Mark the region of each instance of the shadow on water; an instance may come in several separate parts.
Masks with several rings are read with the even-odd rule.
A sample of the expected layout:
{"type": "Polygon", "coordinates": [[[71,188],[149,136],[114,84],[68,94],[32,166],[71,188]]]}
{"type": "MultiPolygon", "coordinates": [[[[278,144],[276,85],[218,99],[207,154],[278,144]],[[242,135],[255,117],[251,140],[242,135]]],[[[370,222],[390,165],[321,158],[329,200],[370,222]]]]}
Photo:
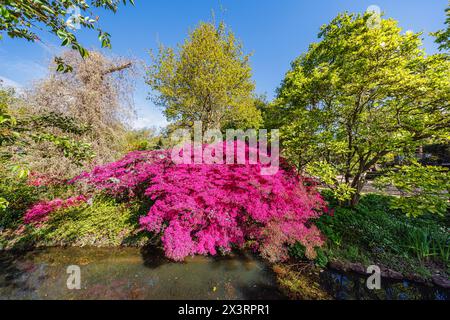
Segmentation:
{"type": "Polygon", "coordinates": [[[146,246],[140,250],[145,267],[157,272],[158,280],[166,282],[166,298],[202,299],[228,299],[275,300],[287,298],[279,291],[275,275],[270,267],[259,257],[249,252],[237,251],[230,254],[211,257],[199,256],[187,258],[184,262],[174,262],[165,258],[163,250],[155,246],[146,246]]]}
{"type": "Polygon", "coordinates": [[[340,272],[332,270],[327,270],[320,275],[320,285],[336,299],[341,300],[430,300],[450,300],[450,291],[445,289],[440,288],[433,286],[423,285],[406,281],[393,281],[383,278],[381,281],[381,290],[368,290],[366,283],[366,278],[356,274],[340,272]]]}
{"type": "Polygon", "coordinates": [[[5,287],[10,285],[15,282],[15,280],[21,277],[25,272],[16,267],[17,256],[16,254],[8,253],[0,253],[0,287],[5,287]]]}
{"type": "Polygon", "coordinates": [[[248,270],[250,270],[255,267],[255,262],[262,262],[262,260],[258,257],[248,252],[242,251],[234,251],[230,254],[213,256],[209,258],[211,261],[211,268],[224,268],[228,271],[233,271],[241,267],[243,267],[248,270]]]}
{"type": "Polygon", "coordinates": [[[145,267],[153,269],[155,269],[166,264],[169,264],[173,262],[171,261],[165,257],[163,249],[159,247],[152,245],[146,245],[140,249],[140,253],[142,257],[143,261],[145,267]]]}
{"type": "Polygon", "coordinates": [[[210,268],[214,270],[222,270],[227,273],[231,274],[236,273],[247,275],[248,273],[248,278],[244,278],[244,281],[235,284],[234,288],[240,297],[245,300],[284,300],[288,298],[279,290],[275,273],[261,257],[249,251],[234,251],[230,254],[210,257],[210,268]],[[251,277],[252,273],[255,277],[251,277]]]}

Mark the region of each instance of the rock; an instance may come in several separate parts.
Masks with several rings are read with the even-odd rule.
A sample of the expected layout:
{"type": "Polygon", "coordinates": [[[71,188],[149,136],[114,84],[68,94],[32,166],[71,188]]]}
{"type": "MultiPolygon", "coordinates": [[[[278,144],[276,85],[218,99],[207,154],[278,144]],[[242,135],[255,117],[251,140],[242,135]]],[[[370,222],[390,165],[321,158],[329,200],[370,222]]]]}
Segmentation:
{"type": "Polygon", "coordinates": [[[348,271],[348,265],[343,262],[335,260],[329,262],[329,267],[336,270],[343,271],[348,271]]]}
{"type": "Polygon", "coordinates": [[[445,289],[449,289],[450,287],[450,281],[448,278],[438,275],[436,275],[432,277],[432,280],[434,284],[445,289]]]}
{"type": "Polygon", "coordinates": [[[390,279],[399,280],[403,280],[404,278],[404,276],[399,272],[390,269],[386,269],[382,271],[382,277],[390,279]]]}
{"type": "Polygon", "coordinates": [[[426,284],[427,282],[424,278],[416,274],[410,274],[405,277],[406,279],[417,283],[426,284]]]}
{"type": "Polygon", "coordinates": [[[366,275],[367,274],[366,269],[364,266],[358,263],[350,263],[348,266],[348,267],[350,270],[362,275],[366,275]]]}

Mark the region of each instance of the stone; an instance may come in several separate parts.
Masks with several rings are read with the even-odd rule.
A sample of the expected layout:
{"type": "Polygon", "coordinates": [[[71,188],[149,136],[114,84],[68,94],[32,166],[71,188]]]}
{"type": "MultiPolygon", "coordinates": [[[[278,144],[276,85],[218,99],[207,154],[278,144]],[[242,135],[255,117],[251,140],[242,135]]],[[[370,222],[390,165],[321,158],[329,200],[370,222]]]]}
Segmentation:
{"type": "Polygon", "coordinates": [[[434,284],[445,289],[449,289],[450,287],[450,281],[448,278],[438,275],[436,275],[432,277],[432,280],[434,284]]]}
{"type": "Polygon", "coordinates": [[[364,266],[358,263],[350,263],[348,266],[350,270],[357,273],[362,275],[366,275],[367,274],[366,269],[364,266]]]}
{"type": "Polygon", "coordinates": [[[427,282],[424,278],[416,274],[411,274],[407,275],[406,279],[417,283],[426,284],[427,282]]]}
{"type": "Polygon", "coordinates": [[[342,271],[346,271],[348,270],[348,266],[343,262],[335,260],[329,262],[329,267],[336,270],[342,271]]]}
{"type": "Polygon", "coordinates": [[[386,269],[382,271],[382,277],[383,277],[396,280],[403,280],[404,278],[404,276],[399,272],[390,269],[386,269]]]}

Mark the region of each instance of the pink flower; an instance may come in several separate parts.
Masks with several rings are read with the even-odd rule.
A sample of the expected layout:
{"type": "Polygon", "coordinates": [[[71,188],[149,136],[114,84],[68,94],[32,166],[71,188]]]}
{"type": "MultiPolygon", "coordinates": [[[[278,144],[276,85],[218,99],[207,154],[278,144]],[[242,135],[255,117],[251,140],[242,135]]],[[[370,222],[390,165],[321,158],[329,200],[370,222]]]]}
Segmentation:
{"type": "Polygon", "coordinates": [[[88,200],[85,196],[81,195],[79,196],[70,198],[65,200],[59,199],[55,199],[51,201],[47,202],[42,202],[35,205],[26,211],[24,218],[24,224],[39,224],[46,221],[48,219],[48,215],[53,212],[62,209],[70,207],[77,206],[88,201],[88,200]]]}
{"type": "MultiPolygon", "coordinates": [[[[285,165],[273,176],[261,176],[262,163],[251,164],[247,161],[242,164],[176,164],[171,161],[171,150],[160,151],[137,151],[129,154],[119,161],[96,167],[93,171],[79,175],[71,183],[84,182],[97,190],[116,196],[141,199],[149,198],[154,202],[147,214],[140,218],[140,225],[149,232],[161,234],[166,256],[174,260],[179,261],[190,255],[198,254],[207,255],[215,255],[219,251],[230,251],[233,246],[242,246],[249,241],[266,257],[272,260],[287,259],[287,246],[299,240],[307,249],[308,254],[313,257],[314,247],[320,246],[323,242],[317,228],[311,224],[311,220],[318,218],[325,208],[325,202],[315,188],[316,183],[312,180],[298,176],[293,169],[285,165]]],[[[226,142],[223,146],[225,155],[226,142]]]]}

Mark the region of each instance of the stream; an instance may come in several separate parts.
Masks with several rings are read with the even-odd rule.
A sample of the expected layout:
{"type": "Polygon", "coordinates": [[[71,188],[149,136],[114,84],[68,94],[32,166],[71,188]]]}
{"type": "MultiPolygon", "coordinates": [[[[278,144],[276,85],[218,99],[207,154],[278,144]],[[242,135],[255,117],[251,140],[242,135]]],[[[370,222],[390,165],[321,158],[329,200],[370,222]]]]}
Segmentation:
{"type": "MultiPolygon", "coordinates": [[[[153,248],[46,248],[22,253],[0,252],[0,300],[11,299],[161,299],[199,299],[242,300],[240,299],[265,300],[287,299],[278,287],[276,278],[269,265],[258,257],[246,252],[238,253],[225,257],[205,257],[199,256],[188,258],[183,264],[168,261],[160,250],[153,248]],[[67,283],[69,276],[67,268],[74,265],[80,269],[80,289],[69,289],[67,283]]],[[[320,274],[320,287],[336,299],[409,299],[446,300],[450,298],[449,291],[407,282],[388,282],[383,279],[381,290],[367,290],[364,277],[354,274],[346,274],[330,270],[326,270],[320,274]]]]}

